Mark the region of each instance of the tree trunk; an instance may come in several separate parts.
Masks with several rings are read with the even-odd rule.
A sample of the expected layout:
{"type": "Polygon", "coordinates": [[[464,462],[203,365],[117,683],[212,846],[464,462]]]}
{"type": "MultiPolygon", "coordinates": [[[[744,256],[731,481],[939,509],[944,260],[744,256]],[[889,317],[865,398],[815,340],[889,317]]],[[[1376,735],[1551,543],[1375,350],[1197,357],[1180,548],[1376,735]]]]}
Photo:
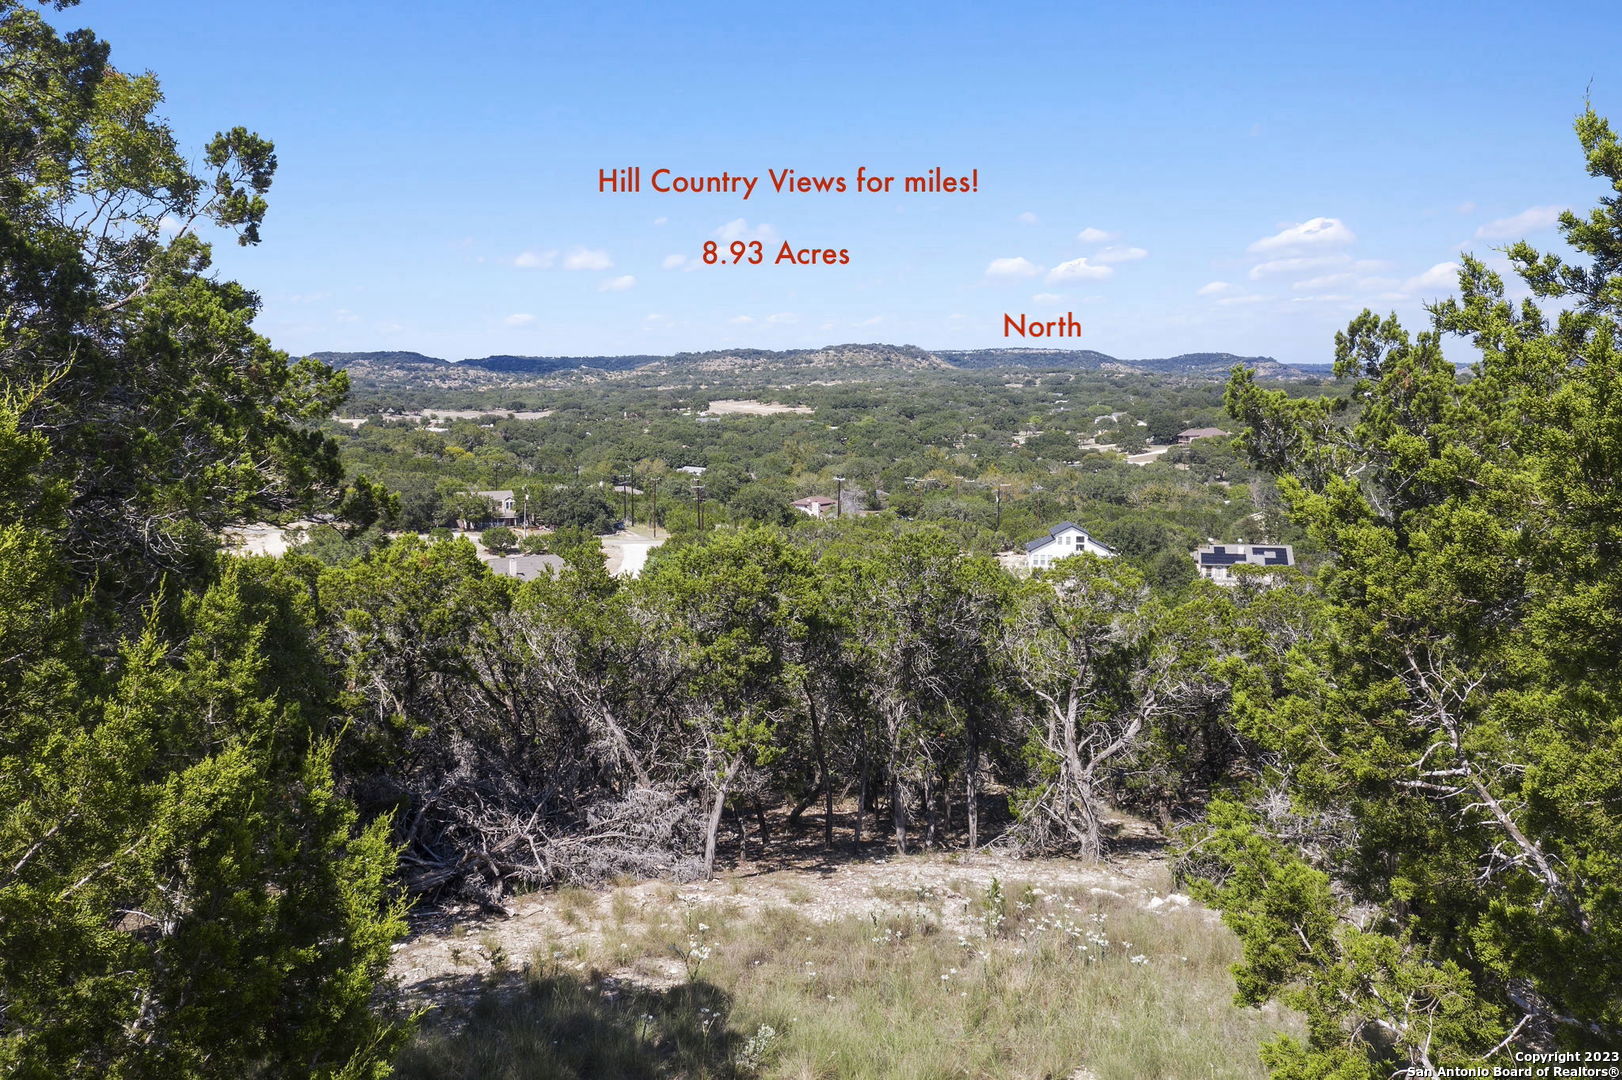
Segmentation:
{"type": "Polygon", "coordinates": [[[769,827],[763,804],[757,796],[751,796],[750,802],[756,818],[758,834],[762,857],[765,857],[769,840],[769,827]]]}
{"type": "Polygon", "coordinates": [[[853,843],[855,851],[859,854],[863,841],[863,826],[868,807],[869,783],[865,741],[859,754],[859,789],[853,828],[853,843]]]}
{"type": "Polygon", "coordinates": [[[822,793],[820,785],[818,785],[800,799],[791,810],[787,817],[788,824],[795,827],[803,813],[822,793]]]}
{"type": "Polygon", "coordinates": [[[926,816],[925,833],[923,845],[925,849],[934,849],[938,832],[938,816],[931,773],[929,770],[925,770],[923,778],[923,801],[926,816]]]}
{"type": "Polygon", "coordinates": [[[968,849],[972,852],[976,850],[978,845],[978,788],[979,756],[977,731],[971,734],[966,767],[965,797],[966,801],[968,836],[968,849]]]}
{"type": "Polygon", "coordinates": [[[907,825],[907,816],[902,789],[902,783],[895,770],[895,764],[892,758],[892,770],[890,790],[891,808],[894,833],[898,854],[902,855],[906,854],[907,825]]]}
{"type": "Polygon", "coordinates": [[[820,776],[820,781],[825,800],[824,843],[825,849],[831,850],[833,846],[833,791],[829,772],[827,754],[814,694],[806,687],[805,692],[820,776]]]}
{"type": "Polygon", "coordinates": [[[907,829],[907,812],[899,763],[900,741],[902,729],[902,715],[893,711],[886,717],[887,759],[892,822],[897,854],[905,855],[906,851],[907,829]]]}
{"type": "Polygon", "coordinates": [[[712,878],[716,847],[716,841],[727,793],[739,767],[740,761],[734,761],[730,766],[715,790],[715,800],[710,812],[706,835],[705,856],[705,879],[712,878]]]}

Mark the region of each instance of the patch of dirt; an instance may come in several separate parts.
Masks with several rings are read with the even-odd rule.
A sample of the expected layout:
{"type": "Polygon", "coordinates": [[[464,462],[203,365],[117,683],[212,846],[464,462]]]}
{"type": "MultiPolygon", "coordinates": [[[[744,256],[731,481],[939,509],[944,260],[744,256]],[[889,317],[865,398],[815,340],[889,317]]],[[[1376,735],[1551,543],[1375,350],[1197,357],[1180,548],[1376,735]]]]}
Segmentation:
{"type": "Polygon", "coordinates": [[[792,406],[774,402],[762,402],[754,400],[722,399],[711,401],[707,409],[699,415],[762,415],[785,414],[812,414],[815,410],[806,406],[792,406]]]}

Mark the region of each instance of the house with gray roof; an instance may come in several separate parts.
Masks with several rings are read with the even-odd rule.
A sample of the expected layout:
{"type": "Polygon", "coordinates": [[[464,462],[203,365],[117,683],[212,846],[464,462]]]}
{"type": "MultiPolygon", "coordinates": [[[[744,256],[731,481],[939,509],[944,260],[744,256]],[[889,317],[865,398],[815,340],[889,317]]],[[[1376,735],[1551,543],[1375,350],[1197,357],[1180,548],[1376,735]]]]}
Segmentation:
{"type": "Polygon", "coordinates": [[[488,527],[494,525],[510,525],[516,524],[520,516],[515,492],[507,489],[473,491],[473,495],[484,498],[490,502],[492,508],[490,517],[481,523],[481,527],[488,527]]]}
{"type": "Polygon", "coordinates": [[[1050,529],[1049,536],[1030,541],[1024,545],[1027,568],[1033,571],[1050,568],[1058,560],[1081,554],[1091,554],[1108,558],[1117,554],[1114,550],[1096,539],[1083,528],[1071,522],[1064,522],[1050,529]]]}
{"type": "Polygon", "coordinates": [[[481,555],[481,559],[495,575],[511,577],[521,580],[530,580],[540,577],[554,577],[564,568],[564,560],[558,556],[549,554],[535,555],[481,555]]]}

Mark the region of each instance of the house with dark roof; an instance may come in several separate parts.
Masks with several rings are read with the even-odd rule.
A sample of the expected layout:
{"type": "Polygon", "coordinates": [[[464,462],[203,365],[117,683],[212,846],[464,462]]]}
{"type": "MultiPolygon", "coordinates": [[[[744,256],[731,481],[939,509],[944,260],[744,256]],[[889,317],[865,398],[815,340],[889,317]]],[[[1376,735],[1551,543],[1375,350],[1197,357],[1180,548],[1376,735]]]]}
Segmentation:
{"type": "Polygon", "coordinates": [[[1063,522],[1051,529],[1048,536],[1024,544],[1026,565],[1031,571],[1050,568],[1058,560],[1085,553],[1108,558],[1117,555],[1114,550],[1096,539],[1084,529],[1072,522],[1063,522]]]}
{"type": "MultiPolygon", "coordinates": [[[[1203,545],[1193,553],[1199,573],[1203,577],[1219,585],[1230,586],[1236,584],[1238,579],[1233,570],[1240,566],[1273,567],[1288,567],[1294,565],[1293,548],[1288,545],[1276,545],[1232,543],[1203,545]]],[[[1270,575],[1260,575],[1264,582],[1272,580],[1270,575]]]]}

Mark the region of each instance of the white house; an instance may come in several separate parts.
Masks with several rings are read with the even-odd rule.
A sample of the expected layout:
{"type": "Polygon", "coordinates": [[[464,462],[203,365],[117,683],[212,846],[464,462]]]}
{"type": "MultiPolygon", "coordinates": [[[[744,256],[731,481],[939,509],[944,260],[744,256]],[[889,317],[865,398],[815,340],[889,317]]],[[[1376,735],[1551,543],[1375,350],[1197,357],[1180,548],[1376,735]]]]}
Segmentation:
{"type": "Polygon", "coordinates": [[[829,514],[834,510],[836,505],[835,500],[820,496],[812,496],[807,498],[796,500],[792,503],[793,507],[815,518],[820,518],[829,514]]]}
{"type": "Polygon", "coordinates": [[[1052,528],[1048,536],[1025,544],[1026,564],[1031,571],[1050,568],[1057,560],[1085,553],[1106,557],[1114,557],[1116,552],[1074,523],[1064,522],[1052,528]]]}
{"type": "MultiPolygon", "coordinates": [[[[1269,545],[1233,543],[1203,545],[1193,553],[1200,575],[1219,585],[1231,586],[1238,581],[1232,571],[1235,566],[1286,567],[1294,565],[1293,550],[1290,545],[1269,545]]],[[[1262,580],[1270,580],[1270,575],[1263,575],[1262,580]]]]}
{"type": "Polygon", "coordinates": [[[473,495],[485,498],[493,504],[492,514],[489,520],[489,524],[508,525],[514,524],[518,521],[517,499],[514,491],[504,489],[473,491],[473,495]]]}

